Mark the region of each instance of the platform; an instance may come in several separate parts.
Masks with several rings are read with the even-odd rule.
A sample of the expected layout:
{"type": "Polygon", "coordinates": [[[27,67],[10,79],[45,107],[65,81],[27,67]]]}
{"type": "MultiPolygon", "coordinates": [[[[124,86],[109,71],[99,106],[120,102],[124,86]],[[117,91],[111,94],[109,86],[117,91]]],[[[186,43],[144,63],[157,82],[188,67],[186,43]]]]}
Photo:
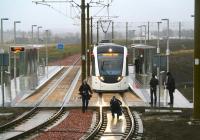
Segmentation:
{"type": "MultiPolygon", "coordinates": [[[[150,99],[150,91],[149,86],[145,85],[143,85],[136,79],[134,71],[134,66],[129,66],[129,73],[130,77],[129,81],[129,85],[132,91],[134,91],[134,93],[144,101],[146,106],[151,106],[149,105],[150,99]]],[[[173,107],[177,108],[193,108],[193,103],[190,103],[181,93],[181,92],[176,89],[174,93],[174,103],[173,107]]],[[[169,99],[169,97],[168,90],[167,90],[162,87],[161,86],[160,100],[160,107],[171,107],[173,106],[168,105],[169,99]]],[[[159,100],[158,89],[157,91],[157,102],[156,106],[158,106],[159,104],[158,98],[159,100]]]]}
{"type": "MultiPolygon", "coordinates": [[[[12,96],[15,97],[13,101],[12,102],[12,106],[22,106],[18,104],[20,104],[20,102],[21,102],[26,98],[28,98],[30,96],[41,87],[50,79],[62,69],[64,67],[56,66],[49,66],[48,69],[48,75],[44,75],[39,77],[39,79],[38,86],[33,90],[20,91],[18,90],[17,94],[14,87],[14,83],[12,85],[11,83],[12,92],[12,96]]],[[[16,79],[19,80],[19,78],[16,79]]],[[[11,81],[14,82],[13,80],[11,81]]],[[[19,85],[18,86],[19,88],[19,85]]]]}

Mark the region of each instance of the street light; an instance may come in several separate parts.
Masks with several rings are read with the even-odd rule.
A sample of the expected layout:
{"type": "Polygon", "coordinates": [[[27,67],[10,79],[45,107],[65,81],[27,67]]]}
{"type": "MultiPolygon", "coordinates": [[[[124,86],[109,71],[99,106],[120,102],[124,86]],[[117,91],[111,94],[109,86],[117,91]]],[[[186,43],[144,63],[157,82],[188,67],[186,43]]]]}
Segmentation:
{"type": "Polygon", "coordinates": [[[146,44],[146,25],[143,25],[141,26],[145,28],[145,46],[146,44]]]}
{"type": "MultiPolygon", "coordinates": [[[[14,53],[14,85],[15,85],[15,91],[17,91],[17,81],[16,81],[16,53],[14,53]]],[[[21,23],[21,21],[14,21],[14,46],[16,44],[16,25],[17,23],[21,23]]],[[[11,54],[11,52],[9,54],[10,54],[9,57],[10,57],[11,54]]],[[[9,72],[11,71],[9,67],[9,72]]],[[[9,59],[10,62],[11,62],[10,58],[9,59]]],[[[10,66],[9,66],[10,67],[10,66]]]]}
{"type": "Polygon", "coordinates": [[[47,75],[47,79],[48,77],[48,45],[47,47],[48,43],[49,31],[50,30],[45,30],[46,36],[46,61],[47,75]]]}
{"type": "Polygon", "coordinates": [[[160,24],[163,22],[157,22],[157,28],[158,26],[157,35],[157,54],[161,53],[160,52],[160,45],[159,47],[160,41],[160,24]]]}
{"type": "MultiPolygon", "coordinates": [[[[4,108],[4,85],[3,78],[4,74],[3,70],[3,66],[1,66],[1,83],[2,97],[2,105],[4,108]]],[[[7,18],[1,18],[1,41],[2,49],[0,49],[0,54],[1,52],[4,53],[3,46],[3,21],[6,20],[10,20],[7,18]]]]}
{"type": "Polygon", "coordinates": [[[159,62],[157,68],[157,72],[159,84],[159,94],[158,92],[159,96],[159,108],[160,106],[160,98],[161,88],[160,75],[160,56],[161,58],[160,53],[160,48],[159,44],[160,40],[160,24],[163,22],[157,22],[158,29],[157,34],[157,53],[158,57],[159,61],[158,59],[159,62]]]}
{"type": "Polygon", "coordinates": [[[169,19],[162,19],[162,20],[167,22],[167,47],[166,51],[167,61],[167,72],[169,72],[169,57],[170,53],[169,44],[169,19]]]}
{"type": "Polygon", "coordinates": [[[138,26],[139,29],[140,27],[140,44],[142,44],[142,26],[138,26]]]}
{"type": "Polygon", "coordinates": [[[132,30],[133,34],[133,45],[134,43],[135,35],[135,31],[137,30],[132,30]]]}
{"type": "Polygon", "coordinates": [[[31,33],[32,39],[32,45],[34,41],[33,40],[33,28],[37,26],[38,25],[32,25],[32,35],[31,33]]]}
{"type": "Polygon", "coordinates": [[[17,23],[21,23],[21,21],[14,21],[14,46],[16,43],[16,25],[17,23]]]}
{"type": "Polygon", "coordinates": [[[43,27],[42,26],[38,26],[37,29],[37,35],[38,45],[39,43],[39,29],[43,27]]]}
{"type": "Polygon", "coordinates": [[[7,18],[1,18],[1,43],[3,46],[3,21],[6,20],[10,20],[7,18]]]}

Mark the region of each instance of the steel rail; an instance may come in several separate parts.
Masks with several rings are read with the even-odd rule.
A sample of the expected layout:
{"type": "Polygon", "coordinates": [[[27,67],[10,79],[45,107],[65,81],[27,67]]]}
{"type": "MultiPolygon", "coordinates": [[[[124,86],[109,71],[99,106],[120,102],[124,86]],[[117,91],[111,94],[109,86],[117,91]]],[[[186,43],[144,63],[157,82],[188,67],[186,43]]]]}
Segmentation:
{"type": "MultiPolygon", "coordinates": [[[[37,131],[38,131],[48,125],[55,121],[58,117],[59,119],[59,115],[60,117],[64,111],[64,104],[66,99],[67,101],[67,98],[64,98],[62,102],[62,105],[58,111],[53,115],[49,118],[48,119],[48,120],[33,128],[22,133],[12,137],[13,138],[9,138],[8,140],[12,140],[21,139],[21,138],[31,134],[37,131]]],[[[80,58],[80,56],[73,64],[72,66],[74,66],[79,62],[80,58]]],[[[79,72],[77,72],[76,74],[77,76],[79,72]]],[[[73,81],[72,84],[74,81],[73,79],[73,81]]],[[[70,90],[70,87],[69,88],[70,90]]]]}
{"type": "MultiPolygon", "coordinates": [[[[34,113],[38,107],[44,100],[46,98],[50,95],[50,92],[51,94],[54,89],[55,91],[55,89],[64,78],[68,73],[70,69],[68,69],[54,84],[40,99],[32,109],[18,118],[1,126],[0,127],[0,132],[5,131],[5,130],[10,128],[11,127],[16,126],[14,125],[18,124],[24,120],[25,120],[34,114],[34,113]]],[[[80,59],[80,57],[71,65],[73,66],[77,64],[80,59]]],[[[50,80],[54,78],[52,76],[52,78],[50,80]]]]}

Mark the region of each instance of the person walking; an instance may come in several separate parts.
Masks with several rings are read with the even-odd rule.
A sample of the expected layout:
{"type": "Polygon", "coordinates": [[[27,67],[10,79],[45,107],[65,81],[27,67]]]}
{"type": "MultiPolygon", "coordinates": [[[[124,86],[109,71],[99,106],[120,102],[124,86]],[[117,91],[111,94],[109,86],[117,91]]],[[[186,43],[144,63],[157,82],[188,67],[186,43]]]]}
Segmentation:
{"type": "Polygon", "coordinates": [[[170,98],[170,102],[167,104],[172,105],[173,105],[174,101],[174,97],[173,94],[175,90],[175,81],[171,73],[169,72],[167,72],[166,88],[167,90],[168,88],[170,98]]]}
{"type": "Polygon", "coordinates": [[[150,81],[150,96],[151,102],[150,103],[152,106],[153,102],[153,95],[154,97],[154,103],[156,106],[157,99],[157,95],[156,94],[158,82],[159,82],[158,79],[155,78],[155,74],[152,74],[152,77],[150,81]]]}
{"type": "Polygon", "coordinates": [[[91,96],[92,93],[93,94],[91,89],[89,85],[88,85],[86,80],[85,79],[79,89],[80,94],[82,97],[82,108],[83,114],[86,110],[87,111],[89,100],[91,96]],[[91,94],[88,93],[90,92],[91,94]]]}
{"type": "Polygon", "coordinates": [[[123,115],[122,114],[122,109],[121,108],[122,102],[114,96],[113,96],[110,102],[110,106],[112,114],[113,119],[115,117],[115,113],[117,113],[117,117],[119,120],[119,116],[123,115]]]}

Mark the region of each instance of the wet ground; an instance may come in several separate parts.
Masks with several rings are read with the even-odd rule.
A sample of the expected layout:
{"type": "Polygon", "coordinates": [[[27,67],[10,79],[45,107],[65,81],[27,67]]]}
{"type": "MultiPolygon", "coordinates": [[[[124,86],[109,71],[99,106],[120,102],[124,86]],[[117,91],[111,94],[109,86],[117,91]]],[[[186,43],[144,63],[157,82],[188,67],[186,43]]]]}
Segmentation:
{"type": "Polygon", "coordinates": [[[196,123],[193,125],[190,124],[191,120],[190,116],[192,115],[190,114],[169,114],[171,113],[165,114],[161,114],[157,113],[153,114],[148,113],[143,113],[141,117],[142,117],[144,128],[144,135],[143,135],[145,140],[200,140],[200,123],[196,123]]]}

